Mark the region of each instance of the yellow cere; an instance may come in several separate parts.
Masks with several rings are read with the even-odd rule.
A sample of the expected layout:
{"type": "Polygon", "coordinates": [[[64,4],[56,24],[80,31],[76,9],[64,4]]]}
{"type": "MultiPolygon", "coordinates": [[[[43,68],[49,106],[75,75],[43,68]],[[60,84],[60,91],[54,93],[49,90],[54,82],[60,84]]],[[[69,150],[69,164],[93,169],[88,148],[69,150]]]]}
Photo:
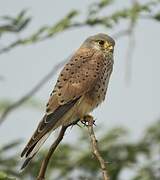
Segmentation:
{"type": "Polygon", "coordinates": [[[106,49],[113,50],[113,46],[109,43],[106,41],[104,45],[105,50],[106,49]]]}

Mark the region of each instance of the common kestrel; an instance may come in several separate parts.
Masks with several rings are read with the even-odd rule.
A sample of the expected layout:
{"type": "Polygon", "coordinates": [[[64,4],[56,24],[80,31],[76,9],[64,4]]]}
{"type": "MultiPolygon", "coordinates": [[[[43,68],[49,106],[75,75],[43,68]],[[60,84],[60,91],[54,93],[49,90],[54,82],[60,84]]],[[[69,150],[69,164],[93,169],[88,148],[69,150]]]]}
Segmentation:
{"type": "Polygon", "coordinates": [[[105,98],[106,93],[110,77],[113,67],[113,53],[115,42],[111,37],[105,34],[97,34],[86,39],[84,42],[71,58],[70,60],[64,67],[60,74],[54,89],[50,95],[49,101],[46,106],[46,112],[44,116],[40,122],[36,130],[21,154],[21,157],[25,156],[25,160],[22,166],[22,170],[30,161],[35,155],[39,149],[51,133],[54,130],[60,126],[66,126],[69,124],[73,123],[79,119],[83,121],[83,117],[89,113],[101,103],[105,98]]]}

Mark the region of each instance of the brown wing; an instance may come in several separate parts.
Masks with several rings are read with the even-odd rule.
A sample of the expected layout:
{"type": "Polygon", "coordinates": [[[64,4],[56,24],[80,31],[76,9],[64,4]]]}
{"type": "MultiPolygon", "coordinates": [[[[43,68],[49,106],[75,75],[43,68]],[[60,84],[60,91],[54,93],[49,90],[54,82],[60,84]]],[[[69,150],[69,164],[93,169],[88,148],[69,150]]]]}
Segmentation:
{"type": "Polygon", "coordinates": [[[57,82],[53,92],[51,94],[46,110],[46,114],[40,123],[38,127],[27,145],[22,153],[22,157],[25,153],[27,157],[29,154],[34,148],[36,144],[44,135],[50,131],[61,117],[77,102],[79,98],[92,89],[92,88],[99,77],[98,75],[101,71],[103,67],[104,59],[104,58],[103,54],[102,54],[97,51],[90,49],[85,49],[87,48],[83,49],[80,49],[65,66],[60,75],[57,82]]]}
{"type": "Polygon", "coordinates": [[[60,74],[54,90],[53,92],[53,96],[51,96],[48,104],[47,105],[47,112],[53,112],[53,110],[56,106],[57,103],[62,105],[85,94],[87,92],[91,90],[99,77],[99,75],[102,71],[105,62],[104,57],[102,53],[96,50],[90,49],[85,49],[87,48],[83,49],[80,49],[72,58],[69,63],[66,64],[66,65],[60,74]]]}
{"type": "MultiPolygon", "coordinates": [[[[55,87],[51,95],[47,104],[45,119],[41,123],[37,129],[38,131],[36,131],[34,138],[39,139],[39,136],[41,137],[43,133],[47,132],[46,129],[48,129],[48,123],[52,121],[52,127],[51,127],[51,123],[49,127],[54,128],[53,127],[58,119],[59,118],[52,119],[54,118],[48,118],[54,116],[55,111],[58,112],[56,113],[61,112],[61,108],[66,104],[75,100],[79,98],[87,92],[91,90],[98,78],[98,74],[101,73],[103,66],[104,62],[104,58],[103,54],[98,51],[96,51],[92,49],[86,49],[88,48],[82,49],[81,47],[81,49],[77,51],[77,52],[65,66],[61,73],[60,74],[55,87]],[[40,132],[41,136],[39,133],[37,132],[40,132]]],[[[66,107],[68,107],[67,104],[66,107]]]]}

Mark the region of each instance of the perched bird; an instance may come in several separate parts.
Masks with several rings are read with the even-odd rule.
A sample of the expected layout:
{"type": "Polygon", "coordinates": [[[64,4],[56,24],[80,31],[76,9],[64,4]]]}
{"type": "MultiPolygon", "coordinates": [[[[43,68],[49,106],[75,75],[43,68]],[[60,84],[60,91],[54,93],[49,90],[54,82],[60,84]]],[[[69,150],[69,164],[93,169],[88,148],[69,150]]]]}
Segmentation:
{"type": "Polygon", "coordinates": [[[73,123],[79,119],[83,121],[83,117],[89,113],[101,103],[105,98],[106,93],[110,77],[113,67],[113,54],[115,42],[111,37],[105,34],[97,34],[86,39],[80,47],[70,59],[68,63],[66,64],[60,74],[54,89],[50,95],[49,101],[46,106],[46,112],[44,116],[40,122],[36,130],[21,154],[21,157],[25,156],[25,160],[22,166],[22,169],[25,168],[30,161],[35,155],[53,130],[54,130],[60,126],[66,126],[69,124],[73,123]]]}

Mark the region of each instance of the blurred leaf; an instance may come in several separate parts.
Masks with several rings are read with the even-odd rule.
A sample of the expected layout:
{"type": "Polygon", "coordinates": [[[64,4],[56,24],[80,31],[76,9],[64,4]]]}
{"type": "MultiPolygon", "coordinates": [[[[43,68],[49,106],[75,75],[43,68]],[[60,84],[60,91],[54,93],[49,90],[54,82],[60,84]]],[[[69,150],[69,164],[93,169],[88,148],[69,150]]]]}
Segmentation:
{"type": "Polygon", "coordinates": [[[13,23],[15,25],[19,24],[20,22],[24,20],[25,14],[26,16],[27,10],[25,9],[21,11],[14,20],[13,23]]]}
{"type": "Polygon", "coordinates": [[[19,26],[17,30],[17,32],[19,32],[23,30],[29,23],[31,20],[31,18],[28,18],[24,20],[20,23],[22,24],[19,24],[19,26]]]}
{"type": "Polygon", "coordinates": [[[114,0],[99,0],[99,2],[96,2],[90,5],[88,11],[89,16],[96,15],[99,11],[100,13],[100,9],[101,10],[107,6],[114,2],[114,0]]]}
{"type": "Polygon", "coordinates": [[[160,12],[159,12],[152,17],[158,21],[160,21],[160,12]]]}
{"type": "Polygon", "coordinates": [[[136,176],[136,177],[133,178],[133,180],[159,180],[155,177],[154,173],[150,167],[143,167],[143,168],[139,170],[136,176]]]}
{"type": "MultiPolygon", "coordinates": [[[[120,175],[124,170],[129,169],[136,173],[133,180],[139,180],[137,179],[148,180],[152,179],[155,180],[159,180],[159,176],[158,173],[160,164],[158,160],[157,163],[153,162],[152,157],[159,157],[159,154],[155,154],[156,152],[152,150],[157,146],[157,140],[159,140],[159,131],[160,121],[158,121],[145,130],[145,138],[143,137],[135,142],[129,141],[128,137],[127,132],[124,128],[115,128],[110,130],[99,139],[99,146],[101,153],[103,157],[107,163],[108,171],[112,180],[118,180],[120,175]],[[143,158],[147,164],[147,162],[152,163],[148,166],[144,165],[139,161],[139,157],[143,157],[143,158]]],[[[80,137],[79,144],[75,145],[65,144],[60,145],[53,156],[50,162],[47,173],[47,179],[52,180],[54,175],[55,180],[65,179],[67,180],[72,179],[72,176],[75,171],[77,172],[77,179],[101,179],[99,164],[93,156],[89,145],[87,145],[89,141],[87,137],[83,139],[85,132],[88,136],[88,133],[82,128],[80,132],[83,134],[80,137]],[[83,144],[85,145],[82,149],[83,144]]],[[[7,151],[17,147],[18,152],[20,150],[18,147],[20,141],[16,141],[3,146],[0,151],[0,168],[5,170],[6,173],[15,177],[20,177],[20,179],[29,179],[31,176],[34,180],[38,173],[40,166],[42,160],[47,152],[46,150],[41,150],[36,157],[26,169],[23,173],[19,174],[16,169],[19,167],[19,158],[17,157],[17,153],[7,157],[7,151]]]]}
{"type": "Polygon", "coordinates": [[[7,174],[1,171],[0,172],[0,180],[17,180],[15,178],[11,178],[7,176],[7,174]]]}
{"type": "Polygon", "coordinates": [[[55,25],[49,29],[48,30],[48,37],[53,36],[53,34],[58,33],[62,31],[67,28],[69,28],[69,27],[71,24],[71,19],[78,15],[78,11],[74,10],[73,10],[70,12],[61,20],[55,25]]]}
{"type": "Polygon", "coordinates": [[[0,179],[3,179],[7,177],[7,176],[4,172],[0,171],[0,179]]]}
{"type": "MultiPolygon", "coordinates": [[[[158,175],[160,165],[159,160],[160,138],[160,120],[146,129],[144,137],[140,138],[134,142],[129,139],[127,131],[123,128],[114,128],[102,135],[102,137],[98,139],[99,143],[99,147],[103,157],[106,160],[109,173],[112,180],[119,180],[121,174],[128,169],[134,174],[133,180],[158,180],[160,179],[158,175]]],[[[19,45],[31,44],[37,42],[53,37],[55,34],[73,27],[82,27],[87,25],[91,27],[99,25],[100,27],[113,28],[123,20],[132,20],[135,24],[143,13],[147,17],[152,17],[158,21],[160,21],[160,14],[159,12],[152,16],[151,15],[153,12],[152,8],[157,7],[158,1],[151,0],[143,4],[135,3],[128,7],[122,7],[121,9],[113,11],[110,15],[106,15],[108,5],[112,4],[115,0],[100,0],[98,1],[92,2],[87,11],[87,16],[80,22],[73,18],[78,16],[79,13],[76,9],[71,11],[57,23],[50,26],[46,25],[39,28],[29,36],[23,39],[17,39],[1,50],[0,52],[6,52],[19,45]]],[[[99,165],[93,156],[90,149],[89,140],[87,132],[81,129],[81,134],[77,144],[63,144],[59,146],[52,159],[48,168],[47,177],[48,180],[57,179],[73,180],[74,175],[77,174],[77,180],[90,180],[94,179],[99,180],[101,177],[99,165]]],[[[0,179],[10,179],[7,177],[15,177],[18,179],[35,179],[38,173],[42,160],[47,152],[47,148],[41,150],[26,169],[21,174],[18,171],[21,161],[18,155],[22,149],[19,147],[20,141],[12,141],[0,147],[0,179]]],[[[27,17],[27,9],[23,10],[14,17],[8,16],[2,16],[1,19],[5,23],[0,26],[0,36],[4,33],[18,33],[23,30],[25,30],[31,21],[31,17],[27,17]]],[[[33,97],[24,104],[25,107],[31,107],[42,108],[42,103],[33,97]]],[[[0,112],[2,111],[14,103],[11,99],[2,99],[0,102],[0,112]]]]}
{"type": "Polygon", "coordinates": [[[0,100],[0,112],[4,111],[4,109],[6,109],[10,104],[11,106],[12,101],[8,99],[2,99],[4,100],[0,100]]]}
{"type": "Polygon", "coordinates": [[[1,25],[0,28],[0,32],[2,36],[2,33],[16,33],[22,31],[23,29],[27,27],[27,26],[31,20],[31,18],[26,16],[27,10],[22,10],[16,17],[6,16],[2,16],[1,19],[3,19],[5,21],[4,25],[1,25]]]}
{"type": "Polygon", "coordinates": [[[3,20],[10,22],[11,22],[15,19],[14,18],[8,15],[3,15],[5,16],[1,16],[0,19],[3,20]]]}
{"type": "Polygon", "coordinates": [[[115,1],[113,0],[100,0],[100,3],[99,1],[98,5],[100,8],[107,6],[115,1]]]}
{"type": "Polygon", "coordinates": [[[113,144],[113,142],[117,142],[119,140],[123,140],[120,138],[124,137],[123,138],[127,135],[127,131],[123,128],[115,128],[111,129],[108,133],[107,131],[107,134],[104,135],[103,138],[100,139],[99,143],[104,145],[105,143],[108,147],[109,144],[113,144]]]}

